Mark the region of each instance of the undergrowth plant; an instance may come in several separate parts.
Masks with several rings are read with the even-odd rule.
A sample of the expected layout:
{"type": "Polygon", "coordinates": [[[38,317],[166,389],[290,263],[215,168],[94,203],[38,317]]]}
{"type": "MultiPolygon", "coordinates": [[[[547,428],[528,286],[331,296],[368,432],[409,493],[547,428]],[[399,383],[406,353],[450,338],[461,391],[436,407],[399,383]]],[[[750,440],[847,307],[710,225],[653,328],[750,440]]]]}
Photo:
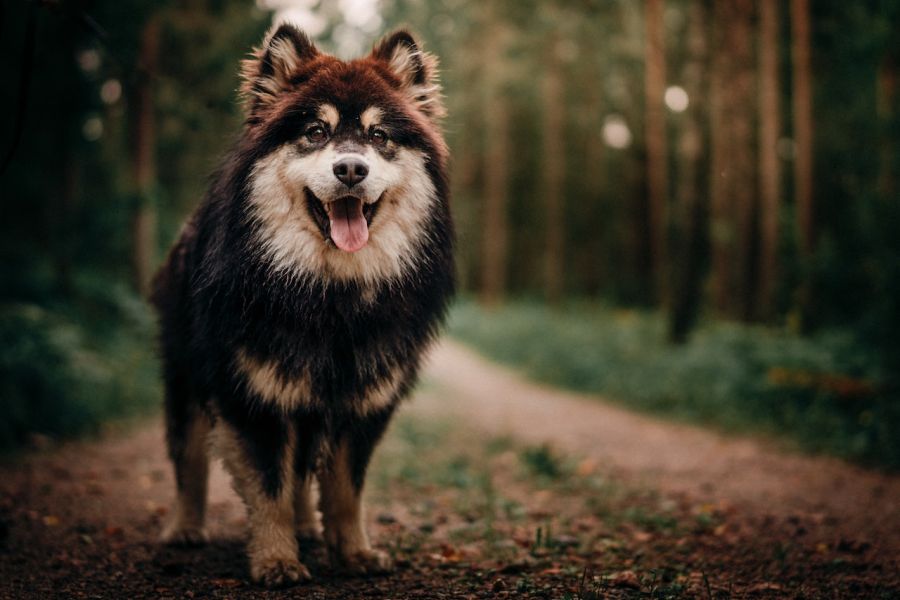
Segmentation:
{"type": "Polygon", "coordinates": [[[900,467],[900,407],[890,397],[876,352],[860,343],[850,332],[827,331],[808,338],[779,329],[723,322],[704,322],[685,345],[671,345],[665,341],[665,320],[659,313],[612,309],[592,303],[572,303],[556,310],[537,303],[515,302],[491,311],[472,302],[464,301],[456,305],[450,317],[450,333],[491,358],[516,367],[535,379],[570,389],[599,394],[628,407],[673,418],[712,425],[728,431],[751,431],[782,436],[810,451],[826,452],[853,460],[895,469],[900,467]]]}

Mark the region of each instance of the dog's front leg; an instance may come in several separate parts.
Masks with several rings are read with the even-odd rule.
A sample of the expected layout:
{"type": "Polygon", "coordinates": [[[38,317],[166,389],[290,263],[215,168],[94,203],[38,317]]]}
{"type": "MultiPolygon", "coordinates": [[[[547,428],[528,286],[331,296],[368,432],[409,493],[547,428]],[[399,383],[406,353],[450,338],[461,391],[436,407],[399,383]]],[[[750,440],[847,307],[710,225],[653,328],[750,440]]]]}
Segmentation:
{"type": "Polygon", "coordinates": [[[320,506],[323,520],[325,540],[333,562],[356,574],[375,574],[393,571],[393,561],[387,553],[372,548],[364,527],[361,499],[364,475],[375,442],[380,435],[378,430],[373,439],[364,433],[362,440],[344,436],[335,443],[331,455],[322,467],[319,478],[321,490],[320,506]]]}
{"type": "Polygon", "coordinates": [[[295,477],[293,465],[293,453],[296,446],[296,431],[277,417],[268,418],[255,415],[254,427],[239,430],[223,423],[217,434],[228,439],[217,439],[227,468],[232,475],[235,488],[247,506],[250,531],[250,537],[247,548],[252,579],[268,587],[278,587],[310,579],[310,572],[298,559],[298,546],[295,534],[295,477]]]}
{"type": "Polygon", "coordinates": [[[302,540],[310,540],[319,541],[323,539],[315,502],[314,476],[311,472],[304,477],[298,477],[295,486],[295,513],[296,535],[302,540]]]}

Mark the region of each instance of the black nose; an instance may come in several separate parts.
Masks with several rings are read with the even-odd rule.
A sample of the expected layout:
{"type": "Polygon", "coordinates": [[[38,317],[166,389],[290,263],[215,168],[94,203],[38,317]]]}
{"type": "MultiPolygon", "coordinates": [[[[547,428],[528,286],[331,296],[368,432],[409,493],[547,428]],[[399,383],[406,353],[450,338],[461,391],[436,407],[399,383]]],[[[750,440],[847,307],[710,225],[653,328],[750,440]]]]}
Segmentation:
{"type": "Polygon", "coordinates": [[[337,161],[333,166],[333,173],[340,181],[349,187],[352,187],[365,179],[369,170],[367,165],[361,160],[357,158],[349,157],[337,161]]]}

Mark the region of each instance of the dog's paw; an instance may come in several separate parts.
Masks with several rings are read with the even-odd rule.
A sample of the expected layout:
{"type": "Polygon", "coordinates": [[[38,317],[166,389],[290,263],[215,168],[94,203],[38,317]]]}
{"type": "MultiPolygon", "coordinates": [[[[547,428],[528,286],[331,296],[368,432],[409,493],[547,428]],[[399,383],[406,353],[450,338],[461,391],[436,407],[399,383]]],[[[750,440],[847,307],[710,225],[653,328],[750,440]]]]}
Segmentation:
{"type": "Polygon", "coordinates": [[[290,586],[311,579],[311,575],[308,569],[296,559],[273,559],[257,561],[251,565],[251,576],[254,581],[268,588],[277,588],[290,586]]]}
{"type": "Polygon", "coordinates": [[[193,547],[202,546],[208,542],[208,536],[205,529],[197,527],[184,527],[173,524],[165,528],[160,536],[161,543],[172,546],[193,547]]]}
{"type": "Polygon", "coordinates": [[[342,570],[350,574],[359,575],[374,575],[390,573],[394,571],[395,567],[393,559],[385,552],[374,549],[366,549],[343,555],[339,561],[339,565],[342,570]]]}

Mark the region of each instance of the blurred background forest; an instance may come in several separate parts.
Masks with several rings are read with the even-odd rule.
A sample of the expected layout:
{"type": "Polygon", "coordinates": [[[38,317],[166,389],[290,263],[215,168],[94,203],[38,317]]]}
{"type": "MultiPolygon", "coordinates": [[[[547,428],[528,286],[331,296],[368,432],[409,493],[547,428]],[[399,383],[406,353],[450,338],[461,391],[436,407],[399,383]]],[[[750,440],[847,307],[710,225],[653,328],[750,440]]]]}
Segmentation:
{"type": "Polygon", "coordinates": [[[152,315],[142,299],[149,279],[242,123],[236,99],[238,64],[276,17],[296,20],[324,47],[346,58],[366,51],[379,35],[401,24],[410,26],[440,58],[449,114],[444,127],[453,153],[453,189],[463,298],[451,314],[451,333],[487,353],[554,384],[608,395],[626,405],[721,427],[781,434],[805,447],[891,468],[900,467],[900,104],[900,1],[632,0],[338,0],[6,1],[0,14],[0,58],[7,81],[0,88],[0,392],[3,404],[0,445],[7,448],[94,429],[105,419],[154,410],[160,399],[152,315]]]}

